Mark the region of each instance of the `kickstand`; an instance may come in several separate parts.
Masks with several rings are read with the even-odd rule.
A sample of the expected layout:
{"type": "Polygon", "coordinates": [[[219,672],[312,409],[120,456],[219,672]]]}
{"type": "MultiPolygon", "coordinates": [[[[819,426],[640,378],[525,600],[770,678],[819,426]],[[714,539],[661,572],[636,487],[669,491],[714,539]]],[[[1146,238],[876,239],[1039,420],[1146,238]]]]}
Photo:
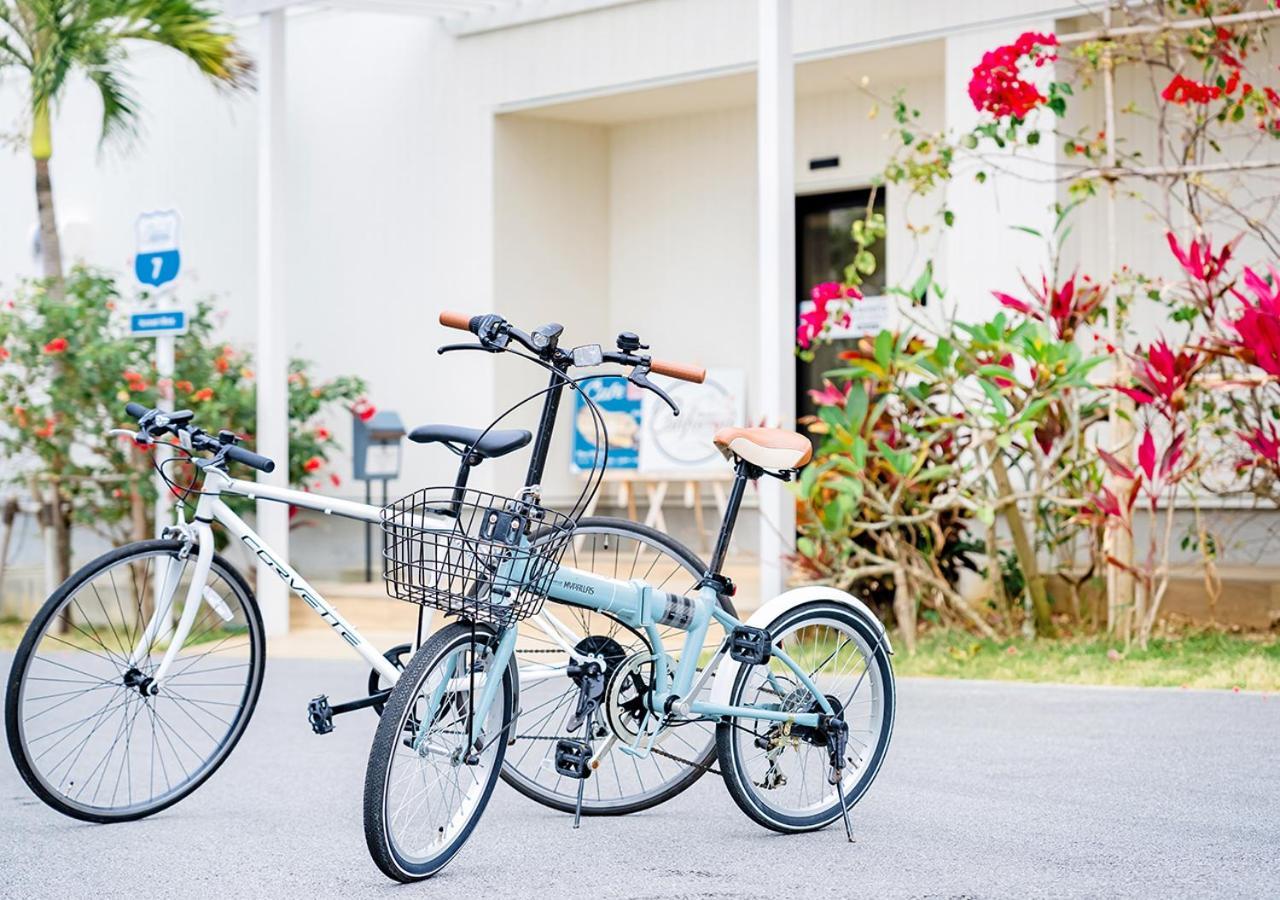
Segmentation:
{"type": "Polygon", "coordinates": [[[848,808],[845,802],[845,796],[843,786],[842,770],[835,770],[835,780],[847,839],[849,843],[855,843],[851,826],[848,808]]]}
{"type": "MultiPolygon", "coordinates": [[[[573,824],[573,829],[580,829],[582,808],[586,778],[586,772],[578,780],[578,785],[573,824]]],[[[583,725],[584,733],[584,742],[590,751],[591,746],[592,716],[588,715],[583,725]]],[[[590,766],[590,760],[586,765],[590,766]]]]}

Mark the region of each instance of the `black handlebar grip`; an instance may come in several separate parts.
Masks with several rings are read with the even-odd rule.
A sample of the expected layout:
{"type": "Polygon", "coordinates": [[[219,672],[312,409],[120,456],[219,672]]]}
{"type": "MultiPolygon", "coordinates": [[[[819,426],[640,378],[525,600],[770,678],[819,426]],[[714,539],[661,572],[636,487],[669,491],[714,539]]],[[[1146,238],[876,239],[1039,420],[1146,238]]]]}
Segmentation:
{"type": "Polygon", "coordinates": [[[265,473],[272,473],[275,468],[275,462],[269,458],[238,446],[229,446],[226,451],[227,458],[243,464],[265,473]]]}
{"type": "Polygon", "coordinates": [[[135,402],[128,402],[125,407],[125,412],[131,417],[135,419],[139,419],[150,411],[147,407],[135,402]]]}

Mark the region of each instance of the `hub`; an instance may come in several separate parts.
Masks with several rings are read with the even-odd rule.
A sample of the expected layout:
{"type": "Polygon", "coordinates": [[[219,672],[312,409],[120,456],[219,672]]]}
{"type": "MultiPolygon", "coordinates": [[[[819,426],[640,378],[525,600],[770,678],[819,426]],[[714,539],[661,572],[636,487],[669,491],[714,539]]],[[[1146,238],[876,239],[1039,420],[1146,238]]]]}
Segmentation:
{"type": "Polygon", "coordinates": [[[125,687],[136,690],[144,697],[150,697],[158,694],[158,688],[151,677],[143,675],[141,671],[135,667],[132,667],[124,673],[122,682],[125,687]]]}

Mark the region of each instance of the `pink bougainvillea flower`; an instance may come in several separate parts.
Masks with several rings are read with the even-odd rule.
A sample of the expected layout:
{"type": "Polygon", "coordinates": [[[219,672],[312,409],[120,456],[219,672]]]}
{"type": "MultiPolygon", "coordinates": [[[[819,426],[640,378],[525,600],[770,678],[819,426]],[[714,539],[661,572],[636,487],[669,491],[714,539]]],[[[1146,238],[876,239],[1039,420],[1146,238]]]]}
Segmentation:
{"type": "Polygon", "coordinates": [[[1056,35],[1025,32],[1012,44],[999,46],[984,54],[981,62],[973,69],[967,92],[977,111],[993,113],[998,118],[1009,117],[1020,120],[1025,118],[1033,109],[1046,103],[1047,99],[1034,84],[1024,78],[1024,65],[1029,64],[1039,67],[1057,58],[1050,48],[1057,47],[1056,35]]]}
{"type": "Polygon", "coordinates": [[[1260,368],[1269,375],[1280,376],[1280,273],[1272,266],[1270,283],[1248,267],[1244,271],[1244,284],[1255,299],[1251,301],[1238,291],[1233,291],[1243,305],[1240,317],[1230,323],[1240,339],[1232,343],[1241,359],[1260,368]]]}
{"type": "MultiPolygon", "coordinates": [[[[815,285],[811,290],[812,308],[801,314],[796,336],[797,344],[803,349],[809,349],[815,340],[823,333],[833,315],[831,302],[861,299],[863,294],[854,286],[841,284],[836,282],[825,282],[815,285]]],[[[837,311],[838,318],[832,323],[846,328],[851,321],[851,311],[846,307],[837,311]]]]}
{"type": "Polygon", "coordinates": [[[1180,105],[1187,105],[1191,103],[1205,104],[1217,99],[1222,96],[1222,89],[1215,85],[1206,85],[1188,78],[1176,73],[1172,79],[1162,92],[1161,97],[1165,100],[1180,105]]]}
{"type": "Polygon", "coordinates": [[[326,427],[318,427],[315,431],[315,436],[317,439],[322,441],[327,440],[331,437],[331,433],[326,427]]]}
{"type": "Polygon", "coordinates": [[[66,351],[69,346],[68,340],[64,337],[59,336],[53,339],[44,345],[43,352],[49,355],[55,355],[66,351]]]}
{"type": "Polygon", "coordinates": [[[820,390],[808,390],[809,396],[817,406],[822,407],[832,406],[837,407],[844,407],[852,387],[852,382],[846,384],[844,390],[840,390],[830,380],[824,380],[824,387],[820,390]]]}
{"type": "Polygon", "coordinates": [[[1184,249],[1173,232],[1169,231],[1166,236],[1170,249],[1187,275],[1193,280],[1207,284],[1217,279],[1222,273],[1231,257],[1235,247],[1241,238],[1237,237],[1220,248],[1217,254],[1213,252],[1210,240],[1206,235],[1200,235],[1190,239],[1184,249]]]}
{"type": "Polygon", "coordinates": [[[330,481],[333,486],[336,487],[341,485],[341,478],[335,473],[331,473],[330,477],[330,481]]]}

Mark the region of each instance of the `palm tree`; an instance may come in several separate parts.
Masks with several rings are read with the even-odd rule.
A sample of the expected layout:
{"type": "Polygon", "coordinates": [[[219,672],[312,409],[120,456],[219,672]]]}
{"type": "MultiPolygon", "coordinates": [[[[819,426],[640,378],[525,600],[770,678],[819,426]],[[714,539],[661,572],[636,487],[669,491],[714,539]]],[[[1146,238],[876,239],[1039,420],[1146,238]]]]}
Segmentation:
{"type": "Polygon", "coordinates": [[[63,272],[49,164],[52,153],[52,117],[71,74],[77,71],[95,86],[102,100],[101,140],[133,132],[140,107],[126,87],[125,68],[130,42],[146,41],[169,47],[191,60],[214,83],[230,89],[246,88],[251,84],[252,63],[236,44],[234,35],[220,26],[216,11],[199,0],[0,0],[0,71],[15,67],[26,72],[28,80],[29,141],[35,165],[35,182],[44,275],[58,283],[63,272]]]}

